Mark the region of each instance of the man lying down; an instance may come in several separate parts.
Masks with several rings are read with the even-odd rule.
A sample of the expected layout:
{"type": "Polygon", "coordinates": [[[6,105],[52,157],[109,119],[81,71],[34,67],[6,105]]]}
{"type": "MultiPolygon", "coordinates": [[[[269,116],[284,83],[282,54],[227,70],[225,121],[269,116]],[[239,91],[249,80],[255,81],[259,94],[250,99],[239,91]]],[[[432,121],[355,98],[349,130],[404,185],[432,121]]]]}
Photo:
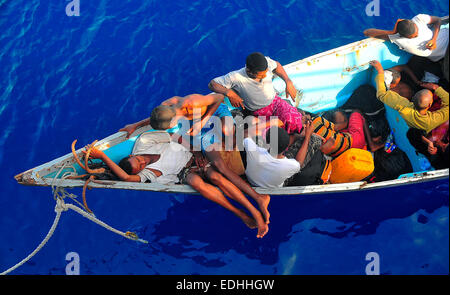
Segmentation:
{"type": "MultiPolygon", "coordinates": [[[[92,147],[90,158],[102,160],[112,171],[117,177],[123,181],[134,182],[149,182],[163,184],[178,183],[178,175],[184,167],[189,166],[192,162],[192,153],[183,146],[171,140],[169,133],[162,131],[156,131],[145,133],[137,138],[132,151],[132,154],[124,158],[117,164],[113,161],[103,152],[92,147]]],[[[90,148],[89,144],[86,148],[90,148]]]]}
{"type": "Polygon", "coordinates": [[[117,164],[113,161],[102,151],[88,145],[85,150],[92,148],[89,157],[93,159],[101,159],[120,180],[130,182],[149,182],[161,184],[174,184],[179,183],[188,184],[200,193],[203,197],[216,203],[235,214],[251,229],[258,228],[257,238],[262,238],[268,231],[268,226],[259,210],[254,207],[245,197],[241,191],[206,161],[201,152],[192,152],[182,145],[173,141],[169,133],[164,130],[170,126],[158,126],[155,131],[144,133],[137,138],[130,156],[124,158],[117,164]],[[252,218],[243,210],[236,207],[228,201],[222,192],[240,204],[251,213],[252,218]]]}

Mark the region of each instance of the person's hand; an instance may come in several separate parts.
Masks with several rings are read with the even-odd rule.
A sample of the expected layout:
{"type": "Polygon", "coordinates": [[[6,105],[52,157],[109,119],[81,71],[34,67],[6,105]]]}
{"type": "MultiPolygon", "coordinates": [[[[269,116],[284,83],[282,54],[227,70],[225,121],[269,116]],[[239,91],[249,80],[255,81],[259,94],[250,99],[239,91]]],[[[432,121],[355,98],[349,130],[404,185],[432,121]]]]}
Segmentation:
{"type": "Polygon", "coordinates": [[[85,146],[85,151],[81,151],[86,155],[88,150],[91,149],[89,156],[90,159],[102,159],[104,155],[104,152],[94,147],[90,144],[89,144],[85,146]]]}
{"type": "Polygon", "coordinates": [[[286,82],[286,88],[285,92],[286,94],[286,99],[287,99],[289,95],[294,103],[297,95],[297,91],[292,81],[290,80],[286,82]]]}
{"type": "Polygon", "coordinates": [[[280,127],[280,128],[284,127],[284,123],[280,120],[277,118],[274,118],[270,119],[270,120],[266,122],[266,126],[263,127],[264,129],[268,127],[274,127],[272,126],[280,127]]]}
{"type": "Polygon", "coordinates": [[[438,150],[437,151],[437,147],[434,146],[432,142],[431,141],[428,145],[428,148],[427,149],[430,155],[434,155],[436,154],[438,150]]]}
{"type": "Polygon", "coordinates": [[[319,137],[322,142],[322,144],[325,144],[327,141],[325,138],[318,134],[314,134],[318,137],[319,137]]]}
{"type": "Polygon", "coordinates": [[[421,82],[420,85],[422,87],[428,89],[432,91],[434,91],[441,86],[438,85],[433,83],[421,82]]]}
{"type": "Polygon", "coordinates": [[[322,146],[320,148],[323,154],[330,154],[333,150],[333,148],[335,144],[335,139],[332,137],[331,137],[327,140],[324,139],[323,142],[322,146]]]}
{"type": "Polygon", "coordinates": [[[198,120],[200,121],[194,123],[192,127],[185,133],[190,136],[195,136],[199,134],[203,126],[202,121],[198,120]]]}
{"type": "Polygon", "coordinates": [[[243,103],[243,99],[234,91],[230,89],[230,90],[227,91],[226,95],[229,99],[230,102],[233,107],[240,107],[244,109],[245,109],[245,107],[243,103]]]}
{"type": "Polygon", "coordinates": [[[124,127],[118,130],[120,131],[118,132],[123,131],[127,132],[127,134],[126,138],[128,139],[131,135],[136,129],[136,128],[135,124],[129,124],[124,127]]]}
{"type": "Polygon", "coordinates": [[[193,154],[195,163],[197,167],[201,170],[205,171],[206,169],[207,163],[208,165],[208,160],[203,156],[202,152],[194,152],[193,154]]]}
{"type": "Polygon", "coordinates": [[[440,140],[437,140],[434,144],[436,147],[440,149],[442,153],[444,153],[446,149],[449,144],[450,143],[445,143],[440,140]]]}
{"type": "Polygon", "coordinates": [[[307,121],[305,124],[304,129],[305,127],[305,137],[311,137],[312,133],[313,135],[314,129],[314,128],[311,121],[307,121]]]}
{"type": "Polygon", "coordinates": [[[384,70],[380,62],[376,60],[373,60],[368,63],[375,68],[375,69],[379,74],[384,73],[384,70]]]}
{"type": "Polygon", "coordinates": [[[428,41],[426,45],[426,48],[430,50],[435,50],[436,48],[436,42],[433,38],[432,40],[428,41]]]}
{"type": "Polygon", "coordinates": [[[366,37],[370,37],[370,34],[373,29],[367,29],[363,31],[363,33],[366,37]]]}

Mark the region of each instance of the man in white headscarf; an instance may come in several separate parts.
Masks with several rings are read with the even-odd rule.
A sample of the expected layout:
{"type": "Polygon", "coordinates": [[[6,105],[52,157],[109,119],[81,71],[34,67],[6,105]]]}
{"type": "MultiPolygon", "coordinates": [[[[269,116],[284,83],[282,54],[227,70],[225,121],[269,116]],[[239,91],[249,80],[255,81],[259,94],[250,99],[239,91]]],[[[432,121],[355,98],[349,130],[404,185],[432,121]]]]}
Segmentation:
{"type": "Polygon", "coordinates": [[[420,81],[409,67],[408,65],[399,65],[383,71],[384,72],[384,80],[387,90],[393,91],[410,100],[413,98],[414,92],[412,87],[406,83],[402,81],[402,74],[406,73],[413,85],[421,88],[422,82],[420,81]]]}

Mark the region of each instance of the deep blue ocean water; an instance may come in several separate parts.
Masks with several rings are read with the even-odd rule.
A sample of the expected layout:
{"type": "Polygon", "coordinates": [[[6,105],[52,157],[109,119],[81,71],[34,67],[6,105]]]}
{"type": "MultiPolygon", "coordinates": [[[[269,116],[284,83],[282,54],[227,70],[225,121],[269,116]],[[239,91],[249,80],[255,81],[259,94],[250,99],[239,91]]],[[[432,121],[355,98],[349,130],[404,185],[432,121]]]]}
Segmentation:
{"type": "MultiPolygon", "coordinates": [[[[419,1],[393,0],[380,2],[380,16],[367,17],[364,9],[370,0],[277,0],[240,1],[172,0],[168,1],[80,0],[80,16],[68,17],[64,11],[69,0],[0,0],[0,127],[0,165],[3,176],[0,181],[0,272],[15,264],[34,250],[46,234],[54,219],[54,203],[50,188],[20,186],[12,176],[70,152],[70,144],[76,138],[80,146],[114,133],[126,124],[146,118],[153,107],[163,100],[175,95],[183,96],[192,93],[208,93],[207,84],[212,78],[243,66],[248,52],[260,51],[284,64],[364,38],[362,31],[369,27],[391,28],[397,18],[410,18],[417,14],[448,15],[449,5],[445,0],[419,1]]],[[[449,206],[448,181],[419,185],[412,190],[406,187],[377,191],[310,197],[273,197],[269,208],[272,215],[269,234],[261,240],[230,213],[200,197],[158,193],[95,189],[87,192],[88,204],[100,219],[119,229],[135,231],[150,244],[143,245],[124,239],[90,222],[71,211],[64,213],[53,237],[37,255],[12,274],[65,274],[66,254],[73,251],[79,253],[81,274],[365,274],[367,252],[377,252],[380,258],[380,273],[385,274],[449,274],[449,206]]],[[[81,188],[69,191],[81,195],[81,188]]]]}

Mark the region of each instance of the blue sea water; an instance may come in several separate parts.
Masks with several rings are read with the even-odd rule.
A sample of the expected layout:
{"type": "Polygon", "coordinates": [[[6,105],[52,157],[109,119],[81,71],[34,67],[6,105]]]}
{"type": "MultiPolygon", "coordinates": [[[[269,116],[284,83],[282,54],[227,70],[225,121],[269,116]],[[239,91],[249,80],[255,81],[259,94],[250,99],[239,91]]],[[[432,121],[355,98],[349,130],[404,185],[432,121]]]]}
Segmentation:
{"type": "MultiPolygon", "coordinates": [[[[402,0],[380,1],[380,16],[368,17],[364,11],[370,0],[277,0],[215,0],[132,1],[128,0],[80,0],[80,16],[67,17],[65,10],[68,0],[0,0],[0,127],[0,166],[3,173],[0,182],[0,272],[15,264],[34,250],[46,234],[54,219],[54,202],[50,188],[20,186],[12,176],[70,152],[70,143],[77,138],[80,146],[114,133],[126,124],[146,118],[154,106],[171,96],[195,93],[208,93],[207,84],[212,78],[242,67],[247,53],[260,51],[284,64],[364,38],[362,31],[369,27],[391,28],[397,18],[410,18],[417,14],[448,15],[449,3],[443,0],[402,0]]],[[[135,191],[93,190],[87,192],[89,206],[99,218],[118,229],[135,231],[150,244],[143,245],[121,238],[70,211],[63,214],[59,225],[50,241],[33,259],[12,274],[65,274],[67,252],[79,253],[81,274],[365,274],[368,252],[379,253],[381,274],[449,274],[449,183],[440,181],[416,186],[413,191],[406,186],[377,191],[309,197],[273,197],[269,208],[272,215],[269,234],[261,240],[230,213],[200,197],[135,191]]],[[[81,195],[81,189],[69,191],[81,195]]]]}

